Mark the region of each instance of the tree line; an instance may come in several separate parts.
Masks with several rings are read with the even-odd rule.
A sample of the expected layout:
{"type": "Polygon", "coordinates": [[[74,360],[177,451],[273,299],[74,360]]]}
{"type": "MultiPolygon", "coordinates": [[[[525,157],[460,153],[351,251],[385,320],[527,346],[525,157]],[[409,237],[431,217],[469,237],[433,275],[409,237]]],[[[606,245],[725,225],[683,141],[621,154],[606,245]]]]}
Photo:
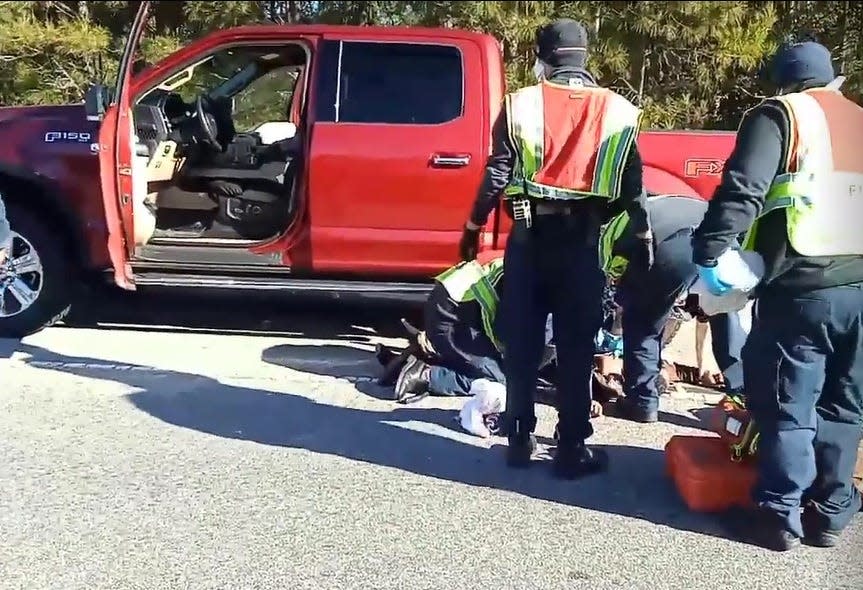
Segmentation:
{"type": "MultiPolygon", "coordinates": [[[[265,22],[406,25],[456,27],[489,32],[502,41],[510,88],[531,83],[533,35],[537,26],[555,17],[572,17],[588,25],[591,36],[590,68],[603,84],[626,95],[644,109],[646,125],[651,128],[735,129],[743,112],[772,92],[761,73],[767,58],[784,42],[816,38],[832,51],[839,71],[848,77],[843,90],[858,101],[863,93],[863,48],[859,33],[863,28],[863,3],[847,1],[610,1],[606,2],[506,1],[292,1],[155,1],[141,52],[144,60],[152,63],[207,32],[235,25],[265,22]]],[[[138,2],[114,1],[0,1],[0,105],[78,103],[92,81],[111,81],[138,2]]]]}

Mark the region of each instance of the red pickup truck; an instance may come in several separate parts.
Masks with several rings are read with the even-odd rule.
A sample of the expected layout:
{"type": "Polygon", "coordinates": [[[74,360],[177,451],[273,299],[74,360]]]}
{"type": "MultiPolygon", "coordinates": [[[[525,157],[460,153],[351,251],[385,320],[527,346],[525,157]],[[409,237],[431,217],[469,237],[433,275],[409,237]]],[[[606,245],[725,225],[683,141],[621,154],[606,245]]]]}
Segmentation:
{"type": "MultiPolygon", "coordinates": [[[[0,110],[0,188],[15,236],[9,262],[0,268],[0,336],[25,336],[63,318],[83,282],[106,277],[124,289],[149,286],[298,291],[397,297],[426,294],[434,275],[457,261],[457,243],[490,150],[490,129],[506,91],[501,45],[490,35],[452,29],[258,25],[218,31],[191,44],[140,73],[133,70],[150,2],[142,2],[121,61],[116,88],[91,87],[83,105],[4,108],[0,110]]],[[[733,144],[733,133],[647,131],[639,137],[647,188],[653,192],[710,196],[733,144]]],[[[482,249],[502,249],[510,221],[497,210],[483,234],[482,249]]]]}

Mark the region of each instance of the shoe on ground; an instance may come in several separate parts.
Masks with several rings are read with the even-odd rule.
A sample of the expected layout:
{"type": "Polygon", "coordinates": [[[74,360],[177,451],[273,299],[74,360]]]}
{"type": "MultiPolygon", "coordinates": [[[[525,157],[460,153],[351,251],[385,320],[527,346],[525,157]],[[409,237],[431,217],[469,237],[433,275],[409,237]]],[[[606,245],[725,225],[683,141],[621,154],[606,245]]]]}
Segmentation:
{"type": "Polygon", "coordinates": [[[625,397],[619,397],[615,403],[615,414],[620,418],[639,423],[654,423],[658,421],[658,410],[647,410],[638,406],[636,402],[631,398],[625,397]]]}
{"type": "Polygon", "coordinates": [[[603,451],[590,448],[583,444],[559,444],[555,451],[552,466],[554,476],[560,479],[569,480],[574,480],[605,472],[608,467],[608,455],[603,451]]]}
{"type": "Polygon", "coordinates": [[[410,397],[426,393],[428,393],[430,368],[426,363],[414,356],[409,356],[396,381],[394,395],[394,400],[399,401],[404,400],[410,397]]]}
{"type": "Polygon", "coordinates": [[[776,514],[768,510],[759,508],[760,509],[733,509],[726,512],[722,515],[722,524],[726,531],[734,540],[778,552],[783,552],[795,549],[801,546],[801,539],[786,529],[781,518],[776,514]]]}
{"type": "Polygon", "coordinates": [[[829,530],[825,527],[819,514],[810,508],[806,508],[803,512],[801,519],[804,533],[804,537],[803,542],[809,546],[823,548],[831,548],[837,545],[841,537],[842,531],[829,530]]]}

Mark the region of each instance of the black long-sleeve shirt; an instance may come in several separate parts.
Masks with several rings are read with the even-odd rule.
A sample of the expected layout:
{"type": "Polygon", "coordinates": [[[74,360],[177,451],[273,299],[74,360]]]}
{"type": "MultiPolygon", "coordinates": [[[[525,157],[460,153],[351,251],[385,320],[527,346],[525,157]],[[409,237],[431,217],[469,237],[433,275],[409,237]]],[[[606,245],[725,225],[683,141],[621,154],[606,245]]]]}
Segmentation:
{"type": "MultiPolygon", "coordinates": [[[[485,225],[490,214],[497,206],[501,195],[511,179],[517,164],[517,149],[512,144],[508,131],[508,123],[506,109],[502,109],[492,128],[492,152],[487,161],[485,174],[470,215],[470,222],[476,225],[485,225]]],[[[645,206],[646,198],[643,188],[643,176],[642,161],[635,142],[629,153],[622,176],[620,198],[613,202],[610,208],[604,199],[587,199],[608,210],[600,217],[605,219],[623,210],[629,211],[633,226],[641,233],[649,228],[645,206]]],[[[563,69],[552,73],[550,81],[563,83],[574,77],[579,77],[585,85],[596,86],[595,79],[583,70],[563,69]]]]}
{"type": "MultiPolygon", "coordinates": [[[[710,202],[704,218],[693,236],[693,259],[696,264],[709,266],[748,231],[764,207],[765,198],[786,157],[790,124],[783,108],[775,102],[766,101],[745,116],[740,126],[735,147],[725,166],[721,183],[710,202]]],[[[787,239],[786,218],[784,210],[777,210],[760,219],[755,248],[765,260],[766,270],[761,290],[782,289],[796,292],[854,283],[863,281],[863,257],[853,256],[831,257],[804,257],[794,251],[787,239]]]]}

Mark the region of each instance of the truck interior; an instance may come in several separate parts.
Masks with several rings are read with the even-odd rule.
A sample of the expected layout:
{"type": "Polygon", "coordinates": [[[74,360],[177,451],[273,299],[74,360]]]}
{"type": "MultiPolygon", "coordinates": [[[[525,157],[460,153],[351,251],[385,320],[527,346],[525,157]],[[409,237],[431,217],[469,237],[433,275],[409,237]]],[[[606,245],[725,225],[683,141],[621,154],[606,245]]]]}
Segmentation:
{"type": "Polygon", "coordinates": [[[303,108],[306,71],[310,56],[306,47],[298,43],[275,46],[244,46],[219,50],[174,74],[141,96],[132,109],[135,141],[133,204],[135,245],[184,242],[233,245],[245,245],[274,238],[287,230],[298,207],[298,171],[302,169],[303,149],[303,108]]]}

